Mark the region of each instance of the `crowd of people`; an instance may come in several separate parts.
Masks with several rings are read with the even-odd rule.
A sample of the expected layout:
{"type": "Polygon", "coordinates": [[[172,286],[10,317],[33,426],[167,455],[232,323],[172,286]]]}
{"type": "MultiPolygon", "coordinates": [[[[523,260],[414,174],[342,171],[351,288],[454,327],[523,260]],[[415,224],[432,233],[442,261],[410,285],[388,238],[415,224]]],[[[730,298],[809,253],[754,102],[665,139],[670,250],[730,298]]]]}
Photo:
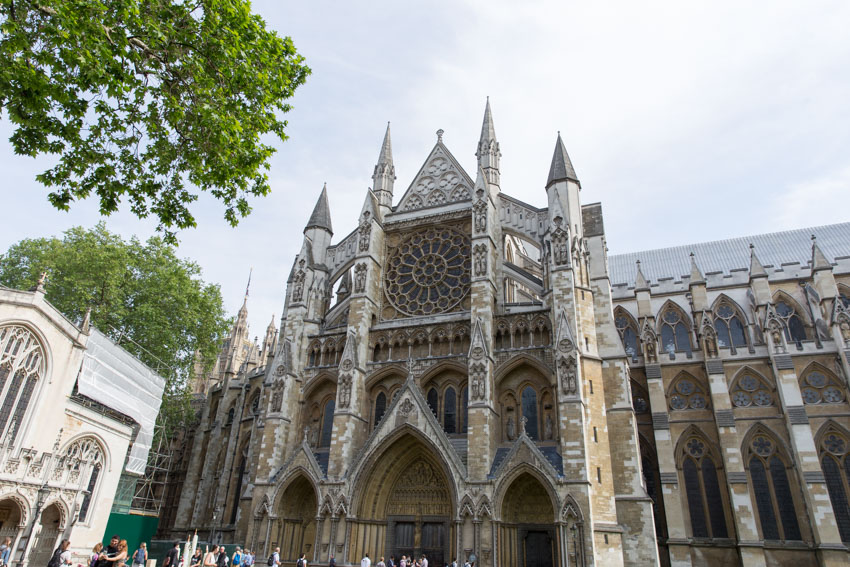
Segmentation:
{"type": "MultiPolygon", "coordinates": [[[[214,545],[203,552],[198,546],[186,566],[180,551],[181,541],[176,541],[165,557],[161,567],[253,567],[256,559],[254,552],[237,546],[232,556],[228,555],[225,546],[214,545]]],[[[128,557],[128,543],[114,534],[105,548],[101,542],[95,545],[89,558],[88,567],[126,567],[127,560],[132,560],[132,567],[144,567],[149,557],[146,543],[142,542],[132,555],[128,557]]],[[[397,560],[393,554],[386,562],[383,556],[373,567],[429,567],[429,561],[424,553],[419,558],[403,555],[397,560]]],[[[64,567],[72,563],[69,539],[64,539],[52,555],[47,567],[64,567]]],[[[11,550],[11,539],[7,537],[0,546],[0,567],[8,567],[11,550]]],[[[269,557],[267,563],[268,567],[281,567],[280,548],[276,547],[269,557]]],[[[444,567],[475,567],[475,563],[465,561],[462,566],[454,558],[451,563],[446,563],[444,567]]],[[[306,554],[302,553],[296,563],[296,567],[309,567],[306,554]]],[[[372,567],[372,561],[366,553],[360,563],[360,567],[372,567]]],[[[335,557],[331,553],[328,563],[328,567],[336,567],[335,557]]]]}

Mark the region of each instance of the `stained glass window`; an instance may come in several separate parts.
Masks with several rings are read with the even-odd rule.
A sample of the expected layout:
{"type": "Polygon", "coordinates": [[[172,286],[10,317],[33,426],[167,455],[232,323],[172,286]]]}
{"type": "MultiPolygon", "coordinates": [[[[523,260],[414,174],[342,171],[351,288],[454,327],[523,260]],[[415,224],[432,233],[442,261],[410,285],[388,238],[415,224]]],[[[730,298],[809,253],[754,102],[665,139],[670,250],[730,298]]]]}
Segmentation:
{"type": "Polygon", "coordinates": [[[805,404],[836,404],[845,401],[845,394],[844,389],[840,382],[830,373],[816,368],[811,370],[804,374],[800,384],[801,388],[801,394],[805,404]]]}
{"type": "Polygon", "coordinates": [[[326,402],[323,414],[320,444],[321,447],[330,447],[332,435],[335,406],[335,399],[331,399],[326,402]]]}
{"type": "Polygon", "coordinates": [[[661,330],[662,347],[667,353],[672,355],[676,352],[685,352],[691,354],[692,350],[690,335],[686,321],[679,310],[669,306],[662,314],[661,319],[662,323],[661,330]]]}
{"type": "Polygon", "coordinates": [[[820,443],[821,463],[833,509],[842,541],[850,544],[850,503],[847,498],[850,493],[850,442],[844,433],[833,430],[823,435],[820,443]]]}
{"type": "Polygon", "coordinates": [[[727,538],[728,534],[722,494],[720,490],[716,466],[708,446],[703,440],[697,437],[691,437],[685,442],[682,470],[693,537],[702,538],[727,538]]]}
{"type": "Polygon", "coordinates": [[[714,323],[717,334],[718,344],[719,347],[739,347],[746,346],[746,335],[741,317],[738,313],[737,310],[727,303],[721,303],[716,309],[714,323]]]}
{"type": "Polygon", "coordinates": [[[762,535],[765,540],[792,540],[797,541],[802,539],[788,476],[788,468],[779,454],[776,444],[764,434],[756,434],[750,444],[751,456],[748,465],[750,477],[756,500],[762,535]]]}
{"type": "Polygon", "coordinates": [[[521,397],[522,401],[522,416],[527,419],[525,426],[527,435],[532,439],[539,439],[538,432],[538,420],[537,393],[530,385],[523,389],[521,397]]]}
{"type": "Polygon", "coordinates": [[[734,382],[730,392],[732,403],[737,407],[762,407],[774,405],[774,401],[772,389],[764,380],[754,374],[748,373],[740,377],[734,382]]]}
{"type": "Polygon", "coordinates": [[[805,328],[802,320],[791,305],[785,301],[779,300],[775,306],[777,314],[783,322],[786,340],[798,344],[807,339],[805,328]]]}
{"type": "Polygon", "coordinates": [[[386,403],[387,401],[385,393],[381,392],[377,396],[375,404],[375,409],[374,426],[378,425],[382,419],[386,409],[386,403]]]}
{"type": "Polygon", "coordinates": [[[457,402],[455,388],[450,387],[445,391],[444,398],[444,429],[446,433],[451,434],[456,433],[456,410],[457,402]]]}

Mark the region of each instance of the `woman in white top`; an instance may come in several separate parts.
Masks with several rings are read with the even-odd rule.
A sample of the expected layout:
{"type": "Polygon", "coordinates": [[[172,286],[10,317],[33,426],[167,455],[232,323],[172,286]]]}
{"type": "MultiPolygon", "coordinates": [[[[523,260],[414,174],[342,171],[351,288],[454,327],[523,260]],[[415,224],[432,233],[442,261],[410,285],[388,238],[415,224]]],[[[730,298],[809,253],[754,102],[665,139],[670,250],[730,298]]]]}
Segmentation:
{"type": "Polygon", "coordinates": [[[205,555],[203,562],[203,567],[216,567],[217,563],[216,558],[217,560],[216,553],[218,550],[218,546],[214,545],[210,551],[205,555]]]}

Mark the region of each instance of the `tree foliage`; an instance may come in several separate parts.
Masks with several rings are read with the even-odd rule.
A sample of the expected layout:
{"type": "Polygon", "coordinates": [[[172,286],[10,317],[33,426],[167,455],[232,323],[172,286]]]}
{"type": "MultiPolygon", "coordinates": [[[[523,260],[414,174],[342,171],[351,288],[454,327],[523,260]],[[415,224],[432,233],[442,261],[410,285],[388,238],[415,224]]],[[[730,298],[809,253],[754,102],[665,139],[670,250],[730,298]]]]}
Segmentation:
{"type": "Polygon", "coordinates": [[[15,244],[4,254],[0,254],[0,285],[25,290],[35,285],[43,272],[47,272],[46,299],[72,321],[81,322],[90,306],[92,324],[166,378],[166,394],[162,410],[171,422],[178,425],[188,414],[188,379],[192,373],[196,350],[211,367],[228,326],[219,286],[202,281],[200,267],[194,262],[177,258],[174,248],[155,236],[144,244],[135,238],[125,242],[120,236],[110,233],[102,223],[90,230],[78,227],[65,231],[63,238],[25,239],[15,244]]]}
{"type": "Polygon", "coordinates": [[[267,29],[262,18],[251,13],[249,0],[0,0],[0,105],[15,126],[11,141],[16,153],[33,157],[48,153],[59,161],[36,178],[53,189],[48,198],[56,208],[67,210],[73,201],[97,194],[102,214],[113,213],[125,198],[138,217],[155,216],[167,241],[174,242],[174,230],[196,225],[188,206],[198,198],[195,188],[208,191],[225,205],[225,218],[233,225],[250,212],[248,196],[264,196],[270,191],[266,170],[274,148],[260,140],[267,133],[285,141],[283,114],[291,109],[286,102],[310,72],[289,38],[267,29]]]}

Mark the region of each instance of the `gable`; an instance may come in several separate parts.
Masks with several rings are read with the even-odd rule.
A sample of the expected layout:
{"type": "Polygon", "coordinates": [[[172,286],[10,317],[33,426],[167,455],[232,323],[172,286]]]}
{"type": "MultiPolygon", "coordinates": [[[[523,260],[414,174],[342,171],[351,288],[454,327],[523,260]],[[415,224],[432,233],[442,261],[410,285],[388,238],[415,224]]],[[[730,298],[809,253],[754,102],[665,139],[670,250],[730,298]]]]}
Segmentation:
{"type": "Polygon", "coordinates": [[[399,212],[432,207],[455,202],[471,201],[474,182],[459,164],[442,142],[438,141],[402,198],[395,210],[399,212]]]}

